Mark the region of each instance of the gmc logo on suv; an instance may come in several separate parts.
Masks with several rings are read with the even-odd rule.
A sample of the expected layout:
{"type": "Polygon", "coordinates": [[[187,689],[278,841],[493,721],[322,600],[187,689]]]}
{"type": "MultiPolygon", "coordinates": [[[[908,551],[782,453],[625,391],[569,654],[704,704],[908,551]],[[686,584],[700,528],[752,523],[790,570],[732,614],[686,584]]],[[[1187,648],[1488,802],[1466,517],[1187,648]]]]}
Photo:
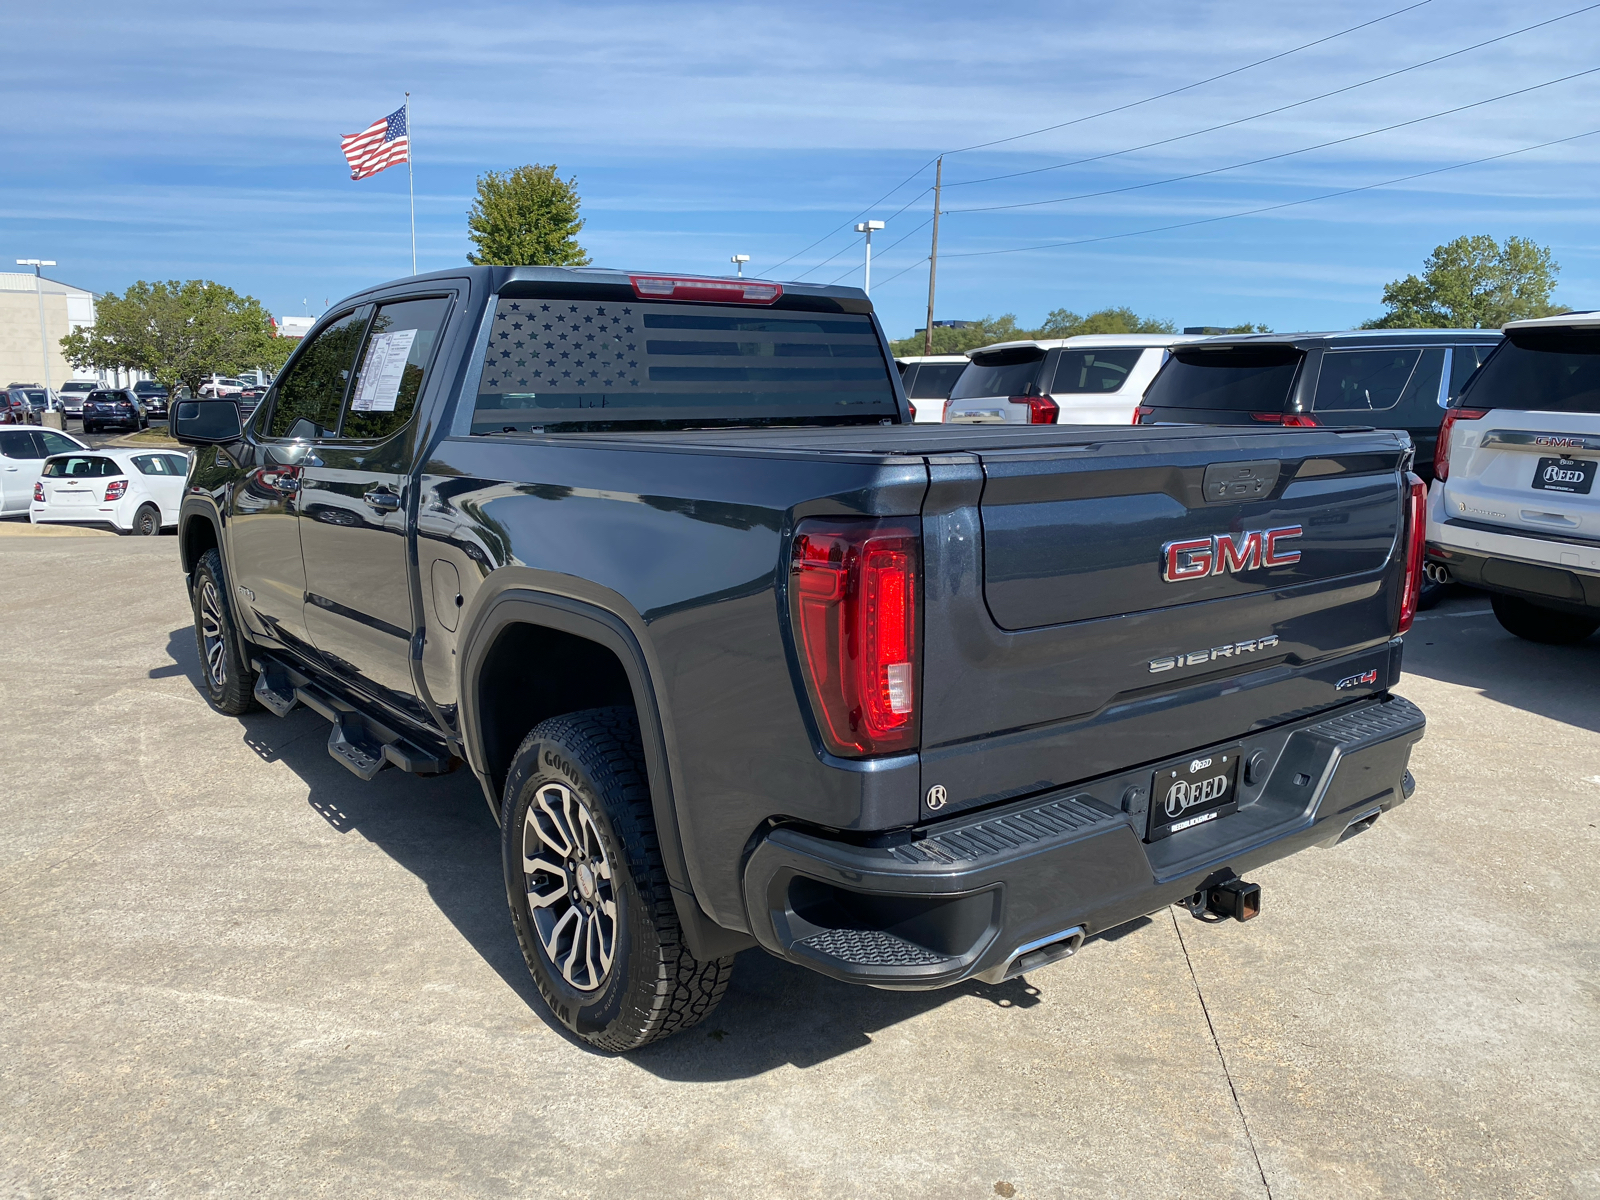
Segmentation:
{"type": "Polygon", "coordinates": [[[1303,526],[1295,525],[1266,530],[1245,532],[1238,535],[1216,534],[1209,537],[1168,542],[1161,549],[1161,571],[1163,580],[1170,583],[1261,568],[1285,566],[1298,562],[1302,556],[1298,550],[1280,550],[1279,542],[1302,536],[1303,526]]]}

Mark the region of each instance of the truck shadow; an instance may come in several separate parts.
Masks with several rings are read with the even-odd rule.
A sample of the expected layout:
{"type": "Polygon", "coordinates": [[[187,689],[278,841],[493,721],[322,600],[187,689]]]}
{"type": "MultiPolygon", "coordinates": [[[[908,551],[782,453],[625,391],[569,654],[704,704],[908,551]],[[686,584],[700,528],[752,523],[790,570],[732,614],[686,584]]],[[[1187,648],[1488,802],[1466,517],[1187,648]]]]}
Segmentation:
{"type": "MultiPolygon", "coordinates": [[[[244,743],[263,761],[284,764],[306,784],[308,804],[337,832],[359,834],[423,883],[435,905],[464,940],[544,1024],[581,1052],[593,1053],[552,1019],[528,972],[511,927],[503,884],[499,830],[474,776],[465,767],[443,778],[420,778],[389,769],[363,784],[327,754],[328,722],[303,708],[282,719],[261,711],[238,718],[244,743]]],[[[724,1003],[699,1027],[628,1056],[630,1062],[662,1078],[691,1083],[748,1078],[785,1065],[811,1066],[871,1044],[875,1033],[968,996],[1005,1009],[1024,1009],[1040,1003],[1038,989],[1023,977],[992,986],[975,981],[934,992],[889,992],[843,984],[753,950],[740,954],[724,1003]]],[[[185,675],[198,690],[202,685],[192,626],[170,632],[168,650],[172,663],[149,672],[153,679],[185,675]]]]}
{"type": "MultiPolygon", "coordinates": [[[[1404,672],[1475,689],[1486,698],[1575,727],[1600,732],[1600,632],[1574,646],[1549,646],[1526,641],[1503,630],[1490,611],[1489,595],[1460,588],[1450,600],[1419,616],[1405,640],[1404,672]]],[[[1396,690],[1405,694],[1404,679],[1396,690]]]]}

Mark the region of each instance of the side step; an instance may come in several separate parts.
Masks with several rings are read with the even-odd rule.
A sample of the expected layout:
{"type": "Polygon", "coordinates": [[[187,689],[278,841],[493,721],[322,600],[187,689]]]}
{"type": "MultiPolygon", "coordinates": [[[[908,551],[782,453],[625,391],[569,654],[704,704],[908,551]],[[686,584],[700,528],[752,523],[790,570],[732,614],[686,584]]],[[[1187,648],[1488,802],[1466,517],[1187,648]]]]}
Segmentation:
{"type": "Polygon", "coordinates": [[[270,711],[282,718],[301,704],[332,722],[327,748],[334,759],[364,781],[370,781],[380,771],[390,764],[405,772],[423,775],[449,774],[459,762],[455,758],[426,749],[379,720],[319,685],[314,679],[266,653],[252,657],[251,666],[259,673],[254,696],[270,711]]]}

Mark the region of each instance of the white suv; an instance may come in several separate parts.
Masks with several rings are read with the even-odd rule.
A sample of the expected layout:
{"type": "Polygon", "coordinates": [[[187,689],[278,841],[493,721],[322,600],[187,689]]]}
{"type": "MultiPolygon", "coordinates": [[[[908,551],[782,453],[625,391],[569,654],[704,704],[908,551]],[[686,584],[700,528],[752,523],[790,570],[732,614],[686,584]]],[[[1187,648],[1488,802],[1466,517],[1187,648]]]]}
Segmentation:
{"type": "Polygon", "coordinates": [[[1437,583],[1453,579],[1491,592],[1495,616],[1510,633],[1538,642],[1570,645],[1600,629],[1600,496],[1594,488],[1600,464],[1600,311],[1513,322],[1504,327],[1505,341],[1490,355],[1448,409],[1440,431],[1427,522],[1428,573],[1437,583]]]}
{"type": "Polygon", "coordinates": [[[957,381],[945,410],[945,421],[953,423],[1084,424],[1131,424],[1142,394],[1165,361],[1172,346],[1202,338],[1165,334],[1109,334],[1003,343],[970,352],[971,364],[957,381]]]}

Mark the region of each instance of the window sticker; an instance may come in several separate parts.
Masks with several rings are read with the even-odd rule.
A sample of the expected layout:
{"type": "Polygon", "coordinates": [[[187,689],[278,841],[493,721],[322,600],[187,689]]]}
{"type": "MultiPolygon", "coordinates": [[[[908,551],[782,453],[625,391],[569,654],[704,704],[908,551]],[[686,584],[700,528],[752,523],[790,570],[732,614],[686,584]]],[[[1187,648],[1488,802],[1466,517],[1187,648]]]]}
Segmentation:
{"type": "Polygon", "coordinates": [[[360,375],[357,390],[350,407],[353,412],[393,412],[395,408],[412,344],[417,334],[418,329],[406,329],[376,334],[372,337],[360,375]]]}

